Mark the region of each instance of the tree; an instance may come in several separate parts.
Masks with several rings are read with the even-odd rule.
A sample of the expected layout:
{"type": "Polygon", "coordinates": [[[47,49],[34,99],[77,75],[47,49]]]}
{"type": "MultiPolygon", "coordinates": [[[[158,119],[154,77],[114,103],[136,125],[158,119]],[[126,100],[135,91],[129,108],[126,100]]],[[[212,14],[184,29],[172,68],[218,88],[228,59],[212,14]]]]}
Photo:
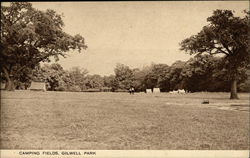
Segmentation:
{"type": "Polygon", "coordinates": [[[248,48],[248,39],[250,26],[249,17],[249,12],[244,11],[246,14],[244,18],[239,17],[235,17],[232,11],[228,10],[215,10],[212,16],[207,18],[207,22],[211,23],[204,27],[197,35],[190,36],[192,37],[186,39],[181,42],[181,49],[192,54],[198,54],[207,53],[211,55],[219,54],[224,55],[223,60],[223,64],[228,71],[228,77],[231,82],[231,94],[230,99],[238,99],[237,92],[237,84],[239,73],[239,69],[243,68],[247,66],[249,62],[249,55],[247,50],[248,48]]]}
{"type": "Polygon", "coordinates": [[[186,63],[183,61],[178,60],[172,64],[170,68],[169,75],[168,73],[166,77],[169,79],[170,89],[170,90],[174,90],[181,89],[185,88],[184,84],[183,81],[184,83],[182,72],[184,68],[186,63]]]}
{"type": "Polygon", "coordinates": [[[87,75],[88,71],[86,69],[78,67],[72,67],[68,72],[68,78],[67,83],[69,84],[68,88],[72,90],[70,91],[81,91],[85,89],[86,89],[86,87],[85,82],[86,84],[85,76],[87,75]]]}
{"type": "Polygon", "coordinates": [[[134,79],[134,83],[133,85],[135,89],[135,91],[144,91],[146,90],[146,86],[144,81],[146,76],[148,73],[147,69],[148,70],[146,67],[143,67],[142,70],[141,70],[137,68],[133,70],[135,81],[134,79]]]}
{"type": "Polygon", "coordinates": [[[116,88],[124,89],[128,89],[132,86],[133,86],[134,79],[134,75],[133,70],[129,68],[130,67],[123,64],[117,64],[114,70],[115,72],[115,81],[117,82],[117,86],[116,88]]]}
{"type": "Polygon", "coordinates": [[[85,80],[85,84],[86,88],[94,88],[99,89],[103,87],[104,86],[104,82],[103,78],[99,75],[95,74],[96,75],[87,75],[84,80],[85,80]]]}
{"type": "Polygon", "coordinates": [[[37,68],[33,70],[32,76],[32,80],[35,81],[46,82],[47,86],[47,89],[51,91],[59,90],[60,87],[61,89],[64,83],[63,78],[65,72],[60,64],[56,63],[54,63],[50,65],[46,64],[42,67],[35,67],[37,68]]]}
{"type": "Polygon", "coordinates": [[[64,32],[62,28],[64,25],[61,15],[59,15],[53,10],[40,11],[32,7],[31,3],[25,2],[13,2],[8,6],[1,6],[1,37],[0,50],[1,48],[0,57],[0,71],[4,73],[7,82],[6,87],[7,90],[14,90],[15,87],[14,82],[17,77],[23,70],[28,68],[33,69],[41,62],[49,62],[51,57],[55,57],[55,60],[59,60],[59,56],[66,57],[66,52],[77,49],[79,52],[83,49],[86,49],[87,47],[82,36],[78,35],[72,36],[64,32]]]}
{"type": "MultiPolygon", "coordinates": [[[[218,57],[214,57],[210,55],[206,54],[205,55],[197,54],[196,56],[190,59],[186,62],[184,67],[182,70],[181,75],[183,79],[183,83],[184,89],[185,89],[192,92],[203,91],[227,91],[224,87],[225,83],[226,83],[223,77],[224,76],[219,77],[217,76],[220,69],[219,70],[218,64],[222,58],[218,57]]],[[[222,75],[225,75],[224,71],[222,75]]]]}
{"type": "MultiPolygon", "coordinates": [[[[25,68],[17,74],[15,76],[14,80],[15,80],[14,84],[16,87],[16,89],[26,89],[30,86],[32,77],[31,75],[33,70],[27,67],[28,68],[25,68]]],[[[3,80],[6,81],[6,78],[3,80]]]]}
{"type": "Polygon", "coordinates": [[[157,83],[155,87],[161,88],[160,89],[162,92],[167,91],[171,90],[170,89],[170,84],[168,75],[170,71],[170,67],[166,64],[155,64],[157,65],[153,65],[153,67],[152,71],[157,77],[157,83]]]}
{"type": "Polygon", "coordinates": [[[46,73],[46,78],[45,78],[47,83],[49,84],[48,90],[54,91],[59,89],[58,88],[62,86],[63,82],[62,78],[64,74],[64,71],[61,65],[57,63],[54,63],[50,65],[45,65],[43,68],[46,73]]]}
{"type": "Polygon", "coordinates": [[[144,81],[145,88],[149,88],[151,89],[156,88],[156,87],[161,89],[161,91],[169,91],[169,78],[167,76],[170,70],[169,66],[166,64],[151,64],[151,66],[149,67],[147,72],[144,77],[144,81]]]}
{"type": "Polygon", "coordinates": [[[110,75],[108,76],[104,76],[103,79],[103,83],[105,87],[107,87],[111,88],[114,86],[112,84],[115,79],[115,76],[114,75],[110,75]]]}

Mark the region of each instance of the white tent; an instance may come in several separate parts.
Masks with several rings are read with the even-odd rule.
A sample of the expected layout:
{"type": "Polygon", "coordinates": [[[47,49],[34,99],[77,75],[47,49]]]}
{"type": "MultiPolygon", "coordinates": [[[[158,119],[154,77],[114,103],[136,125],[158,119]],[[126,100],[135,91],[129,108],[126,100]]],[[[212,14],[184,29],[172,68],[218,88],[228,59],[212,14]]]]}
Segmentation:
{"type": "Polygon", "coordinates": [[[152,90],[150,89],[146,89],[146,93],[152,93],[152,90]]]}
{"type": "Polygon", "coordinates": [[[178,93],[184,94],[185,92],[185,90],[184,89],[180,89],[179,88],[178,93]]]}
{"type": "Polygon", "coordinates": [[[32,82],[30,87],[29,90],[40,91],[46,91],[46,84],[43,82],[32,82]]]}
{"type": "Polygon", "coordinates": [[[153,93],[160,93],[160,89],[158,88],[154,88],[153,91],[153,93]]]}

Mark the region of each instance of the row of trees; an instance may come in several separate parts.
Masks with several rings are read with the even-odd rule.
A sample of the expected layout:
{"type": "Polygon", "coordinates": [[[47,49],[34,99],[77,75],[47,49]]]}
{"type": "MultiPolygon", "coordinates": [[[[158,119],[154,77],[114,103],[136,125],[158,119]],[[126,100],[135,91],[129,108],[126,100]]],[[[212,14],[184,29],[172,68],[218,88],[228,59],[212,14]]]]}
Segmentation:
{"type": "MultiPolygon", "coordinates": [[[[88,75],[88,70],[78,67],[74,67],[69,70],[65,70],[57,63],[49,65],[39,66],[34,70],[28,76],[25,82],[18,81],[18,88],[27,88],[31,81],[39,81],[46,82],[48,90],[57,91],[84,91],[90,89],[95,89],[97,90],[105,88],[109,88],[113,91],[117,91],[128,90],[132,85],[136,91],[144,91],[147,89],[158,87],[162,92],[166,92],[179,89],[184,89],[190,92],[209,91],[213,92],[218,91],[224,92],[230,91],[229,85],[231,81],[230,76],[226,67],[222,62],[223,58],[219,57],[214,57],[210,55],[197,55],[186,62],[182,61],[177,61],[170,66],[166,64],[152,64],[141,69],[137,68],[133,69],[123,64],[117,64],[114,70],[115,75],[104,76],[96,75],[88,75]]],[[[239,90],[244,92],[248,91],[247,68],[239,70],[238,78],[239,90]]]]}
{"type": "Polygon", "coordinates": [[[38,66],[27,75],[28,74],[25,75],[26,79],[24,82],[20,81],[16,81],[17,89],[27,89],[30,85],[32,81],[41,82],[45,82],[47,87],[47,90],[54,91],[83,91],[87,89],[94,89],[92,88],[98,89],[102,88],[104,85],[103,77],[99,75],[88,75],[88,71],[85,69],[77,67],[74,67],[69,70],[64,70],[62,66],[57,63],[55,63],[50,65],[46,64],[43,66],[38,66]]]}
{"type": "MultiPolygon", "coordinates": [[[[230,87],[228,86],[231,82],[231,77],[227,70],[225,66],[220,63],[223,58],[210,56],[211,55],[197,55],[193,58],[192,58],[186,62],[181,61],[177,61],[170,66],[166,64],[153,64],[149,66],[145,67],[141,69],[131,69],[127,66],[119,64],[115,69],[115,78],[113,88],[117,89],[121,88],[128,88],[131,86],[135,87],[135,91],[145,91],[145,89],[157,87],[160,88],[161,91],[166,92],[179,89],[184,89],[190,92],[207,91],[230,91],[230,87]]],[[[247,76],[247,68],[243,68],[239,70],[238,81],[238,86],[240,91],[249,91],[247,76]]]]}
{"type": "MultiPolygon", "coordinates": [[[[152,65],[141,70],[137,69],[131,69],[125,65],[119,64],[115,69],[115,76],[103,77],[111,82],[109,86],[115,89],[126,89],[131,85],[135,86],[137,90],[141,90],[158,86],[164,91],[180,88],[184,88],[191,91],[198,91],[202,90],[215,91],[228,90],[227,86],[223,88],[225,84],[231,84],[230,90],[231,94],[230,99],[237,99],[237,86],[246,79],[245,72],[250,62],[249,53],[249,38],[250,22],[249,18],[250,12],[245,10],[245,17],[235,17],[233,11],[227,10],[215,10],[212,16],[206,18],[209,24],[203,27],[199,33],[183,40],[180,44],[180,49],[190,54],[198,55],[187,62],[176,61],[173,65],[159,64],[152,65]],[[219,55],[224,56],[221,58],[213,57],[212,56],[219,55]],[[200,64],[202,60],[207,64],[200,64]]],[[[58,61],[60,56],[66,57],[66,53],[72,50],[81,50],[87,48],[84,39],[81,35],[72,36],[63,31],[64,24],[61,16],[53,10],[40,11],[32,7],[31,3],[25,2],[11,2],[9,6],[1,6],[0,65],[1,79],[6,81],[6,90],[14,90],[18,83],[29,83],[30,78],[30,74],[37,75],[37,79],[45,79],[51,82],[50,89],[53,90],[64,84],[67,90],[77,85],[81,90],[85,87],[97,87],[92,81],[102,77],[92,76],[88,76],[90,80],[86,83],[80,80],[88,77],[77,76],[72,80],[72,72],[77,74],[86,75],[85,71],[79,69],[57,75],[63,80],[51,84],[58,77],[51,72],[46,71],[52,67],[65,71],[59,65],[47,66],[39,69],[39,62],[49,62],[52,56],[58,61]],[[51,75],[44,75],[47,73],[51,73],[51,75]],[[36,69],[37,73],[33,74],[36,69]]]]}

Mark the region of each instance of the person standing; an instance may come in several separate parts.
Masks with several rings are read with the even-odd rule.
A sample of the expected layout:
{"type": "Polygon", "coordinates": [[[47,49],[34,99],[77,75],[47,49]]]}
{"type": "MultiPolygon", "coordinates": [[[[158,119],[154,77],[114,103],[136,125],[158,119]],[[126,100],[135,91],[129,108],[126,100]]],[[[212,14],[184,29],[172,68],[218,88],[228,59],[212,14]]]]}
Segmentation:
{"type": "Polygon", "coordinates": [[[131,93],[134,94],[135,90],[133,86],[131,89],[131,93]]]}

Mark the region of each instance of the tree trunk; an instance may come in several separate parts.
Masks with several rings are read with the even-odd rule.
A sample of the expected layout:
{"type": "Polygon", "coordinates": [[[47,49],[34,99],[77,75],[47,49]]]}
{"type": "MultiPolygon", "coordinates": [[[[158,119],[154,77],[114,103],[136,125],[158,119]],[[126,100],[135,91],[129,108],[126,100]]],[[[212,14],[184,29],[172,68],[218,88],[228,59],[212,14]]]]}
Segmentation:
{"type": "Polygon", "coordinates": [[[237,80],[235,79],[233,79],[231,83],[231,90],[230,99],[239,99],[237,93],[237,80]]]}
{"type": "Polygon", "coordinates": [[[5,89],[9,91],[14,91],[15,89],[14,80],[12,79],[7,79],[7,83],[6,84],[5,89]]]}
{"type": "Polygon", "coordinates": [[[15,90],[14,79],[12,75],[11,76],[7,69],[3,67],[3,68],[7,82],[6,80],[5,89],[5,90],[12,91],[14,91],[15,90]]]}

